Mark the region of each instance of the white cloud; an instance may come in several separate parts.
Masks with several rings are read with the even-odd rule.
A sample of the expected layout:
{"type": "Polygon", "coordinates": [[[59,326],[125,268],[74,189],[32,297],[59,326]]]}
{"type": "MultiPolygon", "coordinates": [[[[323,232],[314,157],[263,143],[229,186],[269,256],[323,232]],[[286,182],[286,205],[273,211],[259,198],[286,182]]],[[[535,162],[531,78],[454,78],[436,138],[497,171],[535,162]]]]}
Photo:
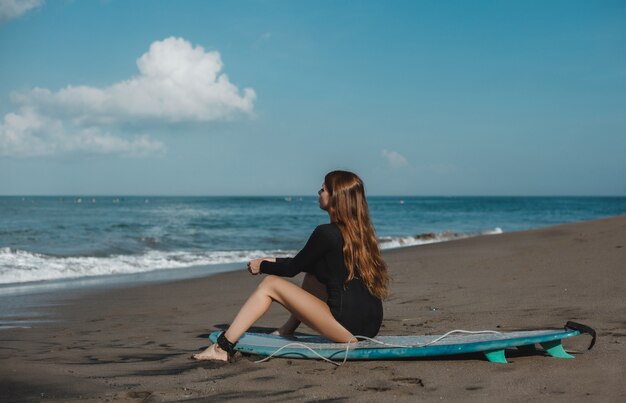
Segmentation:
{"type": "Polygon", "coordinates": [[[73,152],[99,154],[119,154],[129,156],[144,156],[150,154],[165,152],[165,147],[161,142],[151,140],[145,135],[135,137],[131,141],[104,131],[98,127],[73,127],[70,132],[63,121],[38,114],[31,109],[25,107],[20,114],[9,113],[5,117],[4,122],[0,124],[0,155],[10,155],[31,157],[73,152]]]}
{"type": "Polygon", "coordinates": [[[393,168],[401,168],[409,165],[408,160],[404,156],[399,153],[395,151],[390,151],[383,149],[380,154],[388,161],[389,165],[393,168]]]}
{"type": "Polygon", "coordinates": [[[197,122],[226,121],[252,114],[256,95],[253,89],[247,88],[240,92],[221,71],[223,66],[219,52],[215,51],[206,52],[201,46],[194,47],[184,39],[171,37],[151,44],[149,51],[137,60],[139,75],[103,88],[84,86],[69,86],[56,92],[41,87],[12,94],[12,101],[21,107],[19,112],[5,115],[4,122],[0,123],[0,154],[37,155],[73,150],[140,155],[165,149],[161,143],[154,142],[144,135],[131,141],[113,136],[114,126],[130,123],[136,127],[143,124],[197,122]]]}
{"type": "Polygon", "coordinates": [[[192,121],[203,122],[232,119],[243,113],[251,114],[256,96],[254,90],[246,88],[241,96],[237,87],[230,82],[226,74],[220,74],[223,64],[219,53],[215,51],[207,52],[200,46],[194,47],[184,39],[171,37],[161,41],[154,42],[148,51],[137,60],[139,75],[105,88],[82,86],[69,86],[55,93],[45,89],[36,88],[27,92],[13,94],[14,101],[23,105],[28,105],[44,112],[68,116],[80,122],[113,123],[141,120],[160,120],[166,122],[187,122],[192,121]]]}
{"type": "Polygon", "coordinates": [[[7,21],[11,19],[16,18],[35,8],[39,7],[44,4],[44,0],[0,0],[0,22],[7,21]]]}

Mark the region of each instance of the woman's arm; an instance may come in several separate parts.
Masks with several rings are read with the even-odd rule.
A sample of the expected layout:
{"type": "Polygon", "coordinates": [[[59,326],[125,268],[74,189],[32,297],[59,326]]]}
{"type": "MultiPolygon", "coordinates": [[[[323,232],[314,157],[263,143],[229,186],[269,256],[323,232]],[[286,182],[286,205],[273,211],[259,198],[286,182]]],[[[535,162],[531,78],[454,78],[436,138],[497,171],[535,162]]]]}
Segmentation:
{"type": "Polygon", "coordinates": [[[278,258],[273,262],[261,259],[259,262],[259,273],[272,274],[285,277],[292,277],[302,272],[314,273],[315,265],[319,258],[323,256],[332,246],[331,240],[327,232],[327,226],[318,226],[311,235],[304,248],[293,258],[278,258]]]}

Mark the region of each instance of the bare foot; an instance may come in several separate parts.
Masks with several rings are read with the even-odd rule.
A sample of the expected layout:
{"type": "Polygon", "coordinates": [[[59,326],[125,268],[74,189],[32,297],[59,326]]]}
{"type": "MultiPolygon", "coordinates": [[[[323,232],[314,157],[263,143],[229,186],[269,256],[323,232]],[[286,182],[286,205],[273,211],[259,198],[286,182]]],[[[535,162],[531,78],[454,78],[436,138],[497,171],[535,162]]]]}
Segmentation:
{"type": "Polygon", "coordinates": [[[200,353],[192,355],[191,358],[197,360],[201,361],[208,360],[221,361],[228,362],[228,354],[223,350],[216,344],[213,344],[207,348],[207,349],[200,353]]]}

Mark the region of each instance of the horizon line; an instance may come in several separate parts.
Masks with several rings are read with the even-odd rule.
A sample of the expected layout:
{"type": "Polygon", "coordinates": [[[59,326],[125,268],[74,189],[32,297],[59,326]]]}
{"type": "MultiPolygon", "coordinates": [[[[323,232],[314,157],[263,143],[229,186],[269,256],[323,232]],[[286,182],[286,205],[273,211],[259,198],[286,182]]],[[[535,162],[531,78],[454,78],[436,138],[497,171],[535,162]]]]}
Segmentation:
{"type": "MultiPolygon", "coordinates": [[[[171,198],[178,197],[188,198],[193,197],[236,197],[251,198],[258,197],[303,198],[317,198],[317,195],[277,194],[212,194],[182,194],[178,195],[156,194],[91,194],[87,193],[81,194],[0,194],[0,197],[58,197],[62,198],[69,197],[93,198],[100,197],[109,197],[113,198],[126,197],[138,198],[143,197],[171,198]]],[[[574,194],[476,194],[472,195],[464,194],[443,195],[431,194],[426,194],[422,195],[416,194],[368,194],[367,197],[404,197],[408,198],[433,197],[438,197],[442,198],[453,197],[518,197],[616,197],[614,198],[626,197],[626,194],[621,195],[617,194],[600,194],[596,195],[574,194]]]]}

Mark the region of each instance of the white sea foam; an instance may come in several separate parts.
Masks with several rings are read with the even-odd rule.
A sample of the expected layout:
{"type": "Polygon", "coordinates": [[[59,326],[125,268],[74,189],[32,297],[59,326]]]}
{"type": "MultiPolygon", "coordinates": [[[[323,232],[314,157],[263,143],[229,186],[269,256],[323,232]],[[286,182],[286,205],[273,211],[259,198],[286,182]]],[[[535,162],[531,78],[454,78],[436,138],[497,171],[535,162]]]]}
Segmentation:
{"type": "MultiPolygon", "coordinates": [[[[21,283],[48,280],[54,280],[84,277],[139,273],[162,269],[174,269],[205,265],[215,265],[235,263],[243,263],[260,256],[274,256],[281,257],[292,256],[298,251],[292,250],[254,250],[236,251],[178,252],[149,251],[139,255],[117,255],[105,257],[60,257],[36,253],[4,247],[0,249],[0,284],[21,283]]],[[[449,232],[420,234],[415,236],[399,237],[381,237],[379,241],[381,249],[388,249],[448,241],[476,236],[503,233],[499,227],[491,230],[475,233],[455,233],[449,232]]]]}
{"type": "Polygon", "coordinates": [[[80,277],[139,273],[162,269],[173,269],[204,265],[214,265],[244,262],[260,256],[276,256],[281,257],[293,255],[296,251],[286,251],[280,250],[266,251],[258,250],[236,251],[190,252],[170,252],[150,251],[140,255],[120,255],[105,257],[57,257],[8,248],[0,248],[0,284],[19,283],[47,280],[67,279],[80,277]]]}
{"type": "Polygon", "coordinates": [[[382,250],[389,249],[435,243],[467,238],[476,236],[485,235],[501,234],[503,232],[501,228],[497,227],[496,228],[480,232],[470,233],[440,232],[442,233],[426,233],[413,236],[395,237],[379,237],[379,245],[382,250]]]}

